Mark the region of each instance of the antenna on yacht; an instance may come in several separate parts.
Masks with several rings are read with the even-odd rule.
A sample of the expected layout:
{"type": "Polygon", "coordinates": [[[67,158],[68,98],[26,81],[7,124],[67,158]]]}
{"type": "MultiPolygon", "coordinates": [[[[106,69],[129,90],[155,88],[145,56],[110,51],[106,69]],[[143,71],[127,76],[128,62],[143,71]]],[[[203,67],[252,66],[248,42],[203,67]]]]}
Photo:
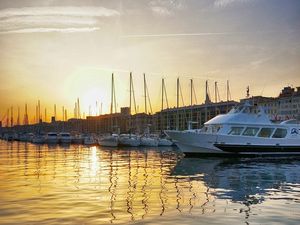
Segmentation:
{"type": "Polygon", "coordinates": [[[144,82],[144,98],[145,112],[147,115],[147,97],[146,86],[146,82],[145,73],[143,74],[144,82]]]}
{"type": "Polygon", "coordinates": [[[148,89],[148,87],[145,74],[144,72],[144,87],[145,103],[145,113],[148,114],[147,105],[147,100],[150,108],[150,112],[151,114],[153,113],[152,108],[150,97],[148,89]]]}

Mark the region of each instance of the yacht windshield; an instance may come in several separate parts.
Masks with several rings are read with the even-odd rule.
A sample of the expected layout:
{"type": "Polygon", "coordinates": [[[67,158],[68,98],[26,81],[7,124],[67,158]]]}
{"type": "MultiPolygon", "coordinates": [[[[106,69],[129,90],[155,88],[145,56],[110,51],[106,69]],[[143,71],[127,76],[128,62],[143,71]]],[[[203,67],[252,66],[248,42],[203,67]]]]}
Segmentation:
{"type": "Polygon", "coordinates": [[[243,136],[255,136],[259,130],[259,128],[255,127],[247,127],[243,133],[243,136]]]}
{"type": "Polygon", "coordinates": [[[244,128],[242,127],[232,127],[228,134],[231,135],[240,135],[242,131],[244,128]]]}
{"type": "Polygon", "coordinates": [[[273,138],[285,138],[287,134],[287,130],[282,128],[277,128],[275,132],[272,137],[273,138]]]}

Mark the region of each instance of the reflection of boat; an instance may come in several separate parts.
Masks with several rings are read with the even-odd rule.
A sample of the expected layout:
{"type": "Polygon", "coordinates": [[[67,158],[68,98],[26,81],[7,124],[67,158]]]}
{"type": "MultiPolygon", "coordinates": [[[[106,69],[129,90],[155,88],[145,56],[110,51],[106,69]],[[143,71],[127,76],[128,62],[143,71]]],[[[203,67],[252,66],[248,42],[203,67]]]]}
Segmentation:
{"type": "Polygon", "coordinates": [[[282,154],[286,155],[295,154],[300,154],[300,125],[295,121],[285,121],[279,124],[275,124],[270,121],[267,115],[262,108],[257,109],[248,103],[231,110],[230,112],[224,115],[219,115],[205,123],[204,129],[198,130],[176,131],[169,130],[165,131],[167,135],[177,142],[178,147],[185,153],[223,154],[226,153],[259,155],[282,154]]]}
{"type": "Polygon", "coordinates": [[[296,164],[300,167],[300,161],[296,159],[292,159],[286,158],[285,160],[273,158],[241,159],[219,159],[183,158],[174,168],[172,172],[172,176],[179,176],[184,179],[188,177],[190,179],[204,181],[207,186],[211,189],[220,190],[211,193],[219,198],[231,199],[232,201],[241,202],[247,204],[254,204],[262,202],[269,191],[270,192],[275,189],[283,189],[284,185],[295,184],[299,184],[300,180],[300,174],[291,169],[291,165],[296,164]]]}

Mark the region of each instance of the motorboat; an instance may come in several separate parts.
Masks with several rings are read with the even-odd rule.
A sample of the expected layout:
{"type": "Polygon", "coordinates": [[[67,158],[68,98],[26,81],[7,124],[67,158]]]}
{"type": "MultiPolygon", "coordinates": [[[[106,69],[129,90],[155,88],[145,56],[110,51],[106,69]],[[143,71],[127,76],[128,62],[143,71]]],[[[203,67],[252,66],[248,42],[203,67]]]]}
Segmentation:
{"type": "Polygon", "coordinates": [[[109,135],[99,138],[98,144],[101,146],[110,147],[117,147],[119,144],[119,138],[117,134],[111,134],[113,135],[109,135]]]}
{"type": "Polygon", "coordinates": [[[300,125],[298,121],[294,120],[290,120],[279,123],[272,123],[262,107],[258,107],[251,105],[248,101],[244,104],[232,109],[231,111],[226,114],[219,115],[208,121],[204,125],[202,129],[180,131],[174,130],[166,130],[165,133],[173,140],[175,140],[177,146],[186,154],[215,154],[256,155],[289,155],[300,154],[300,125]]]}
{"type": "Polygon", "coordinates": [[[46,143],[51,144],[57,144],[59,142],[59,138],[57,133],[55,132],[51,132],[47,133],[45,140],[46,143]]]}
{"type": "Polygon", "coordinates": [[[59,135],[59,142],[65,144],[70,144],[72,140],[72,138],[70,134],[71,133],[65,132],[61,132],[59,135]]]}
{"type": "Polygon", "coordinates": [[[121,134],[119,137],[119,142],[120,146],[122,146],[135,147],[140,146],[140,139],[137,135],[131,134],[121,134]]]}

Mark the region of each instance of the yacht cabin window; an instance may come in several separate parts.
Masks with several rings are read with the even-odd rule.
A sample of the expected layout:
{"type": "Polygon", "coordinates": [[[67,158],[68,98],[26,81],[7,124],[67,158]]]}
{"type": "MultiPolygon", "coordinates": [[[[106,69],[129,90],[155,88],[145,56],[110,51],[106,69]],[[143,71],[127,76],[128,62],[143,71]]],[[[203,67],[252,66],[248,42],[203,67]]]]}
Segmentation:
{"type": "Polygon", "coordinates": [[[277,128],[272,137],[273,138],[285,138],[287,134],[287,130],[282,128],[277,128]]]}
{"type": "Polygon", "coordinates": [[[259,128],[255,127],[247,127],[243,133],[243,136],[255,136],[259,130],[259,128]]]}
{"type": "Polygon", "coordinates": [[[232,127],[228,134],[231,135],[240,135],[242,131],[244,128],[242,127],[232,127]]]}
{"type": "Polygon", "coordinates": [[[258,136],[258,137],[269,138],[273,132],[274,130],[274,128],[262,128],[259,133],[258,136]]]}

